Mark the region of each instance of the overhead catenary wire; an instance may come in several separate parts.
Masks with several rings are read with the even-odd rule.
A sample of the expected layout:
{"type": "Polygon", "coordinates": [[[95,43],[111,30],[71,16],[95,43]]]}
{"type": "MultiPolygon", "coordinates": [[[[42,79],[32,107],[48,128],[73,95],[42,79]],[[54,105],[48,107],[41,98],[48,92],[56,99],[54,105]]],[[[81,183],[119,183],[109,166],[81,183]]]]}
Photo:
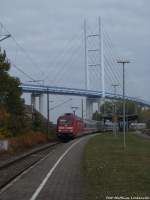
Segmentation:
{"type": "MultiPolygon", "coordinates": [[[[10,34],[10,37],[15,43],[24,54],[26,57],[35,68],[39,67],[38,68],[38,69],[41,73],[45,73],[44,72],[40,70],[40,66],[36,63],[30,55],[25,49],[21,44],[20,46],[20,44],[15,38],[7,29],[2,22],[0,22],[1,28],[2,26],[4,30],[9,34],[10,34]]],[[[26,74],[26,72],[23,73],[26,74]]]]}
{"type": "Polygon", "coordinates": [[[58,104],[55,106],[49,109],[52,110],[53,110],[69,102],[70,101],[72,101],[72,98],[68,98],[70,99],[66,100],[63,102],[59,104],[58,104]]]}
{"type": "Polygon", "coordinates": [[[33,81],[35,81],[35,79],[34,79],[28,74],[18,67],[16,64],[12,63],[11,63],[13,67],[17,69],[17,70],[23,74],[28,78],[33,81]]]}
{"type": "MultiPolygon", "coordinates": [[[[17,70],[18,71],[28,78],[28,79],[32,80],[36,80],[35,79],[23,70],[14,63],[8,59],[8,60],[12,67],[16,68],[17,70]]],[[[3,27],[3,25],[0,21],[0,26],[3,27]]],[[[16,54],[17,54],[17,53],[16,52],[16,54]]],[[[15,57],[16,57],[16,56],[15,55],[15,57]]]]}

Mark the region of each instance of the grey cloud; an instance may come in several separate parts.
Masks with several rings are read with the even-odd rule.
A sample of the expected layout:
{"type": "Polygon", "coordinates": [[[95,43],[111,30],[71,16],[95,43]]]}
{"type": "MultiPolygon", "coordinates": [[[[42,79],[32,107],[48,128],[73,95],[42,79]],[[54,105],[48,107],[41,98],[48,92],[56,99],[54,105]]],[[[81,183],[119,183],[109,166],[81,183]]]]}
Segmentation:
{"type": "MultiPolygon", "coordinates": [[[[129,67],[128,79],[127,82],[132,83],[128,90],[129,94],[137,96],[141,93],[146,99],[150,99],[150,94],[147,94],[146,89],[143,90],[144,86],[148,91],[148,83],[150,83],[149,72],[150,74],[150,57],[149,59],[150,44],[149,40],[150,34],[149,22],[150,14],[150,0],[128,0],[124,1],[116,0],[78,0],[74,1],[69,0],[53,1],[45,0],[41,1],[31,0],[22,1],[18,0],[10,1],[6,0],[2,0],[2,6],[0,9],[0,17],[9,30],[31,55],[41,68],[41,71],[45,71],[45,74],[50,73],[49,80],[52,80],[57,75],[57,71],[61,70],[61,60],[62,58],[62,65],[65,65],[66,60],[69,60],[67,65],[72,65],[72,73],[80,69],[84,63],[84,57],[80,57],[84,55],[83,43],[79,44],[83,39],[83,19],[87,17],[89,26],[95,33],[97,30],[96,24],[98,15],[102,16],[104,26],[111,38],[114,44],[114,49],[117,50],[119,56],[126,57],[132,61],[129,67]],[[81,38],[74,42],[69,53],[69,45],[66,45],[67,41],[72,41],[72,36],[81,38]],[[78,49],[79,47],[78,57],[72,58],[74,50],[78,49]],[[64,48],[66,58],[61,57],[64,48]],[[138,86],[139,90],[134,90],[138,86]]],[[[19,54],[20,56],[17,60],[18,64],[33,75],[40,77],[41,73],[35,72],[34,66],[26,60],[24,56],[19,54]]],[[[77,75],[72,78],[69,76],[68,82],[72,82],[72,86],[75,85],[75,80],[77,80],[77,86],[81,86],[83,82],[82,77],[77,75]]],[[[7,41],[4,45],[7,49],[10,56],[14,58],[14,47],[7,41]]],[[[60,82],[61,85],[67,85],[67,81],[65,78],[65,70],[59,73],[64,76],[60,82]]],[[[66,67],[66,72],[68,68],[68,73],[71,73],[71,68],[66,67]]]]}

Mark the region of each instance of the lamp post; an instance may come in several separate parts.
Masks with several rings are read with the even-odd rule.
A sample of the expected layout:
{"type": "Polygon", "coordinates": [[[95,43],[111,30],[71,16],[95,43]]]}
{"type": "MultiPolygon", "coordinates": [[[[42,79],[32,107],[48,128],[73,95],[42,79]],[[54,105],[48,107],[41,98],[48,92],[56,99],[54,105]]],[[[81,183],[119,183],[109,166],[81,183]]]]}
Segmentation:
{"type": "Polygon", "coordinates": [[[83,99],[81,99],[81,109],[82,119],[83,121],[84,116],[83,111],[84,113],[83,108],[84,105],[83,104],[83,99]]]}
{"type": "Polygon", "coordinates": [[[50,117],[49,118],[50,113],[49,102],[49,90],[47,86],[47,136],[49,133],[49,119],[50,117]]]}
{"type": "Polygon", "coordinates": [[[51,121],[52,124],[52,112],[53,108],[51,106],[53,102],[54,104],[54,100],[49,100],[49,118],[51,121]]]}
{"type": "MultiPolygon", "coordinates": [[[[114,101],[114,109],[113,113],[114,111],[113,115],[114,119],[113,125],[114,129],[113,130],[116,137],[117,130],[116,125],[116,104],[114,101]]],[[[117,87],[120,85],[118,84],[112,84],[112,87],[114,87],[114,95],[116,98],[116,93],[117,87]]]]}
{"type": "Polygon", "coordinates": [[[80,107],[74,106],[72,106],[71,108],[73,111],[75,117],[76,110],[80,107]]]}
{"type": "Polygon", "coordinates": [[[131,62],[127,60],[118,60],[117,63],[122,64],[123,68],[123,128],[124,142],[124,150],[126,146],[126,126],[125,117],[126,117],[125,114],[126,116],[125,111],[125,64],[129,64],[131,62]]]}

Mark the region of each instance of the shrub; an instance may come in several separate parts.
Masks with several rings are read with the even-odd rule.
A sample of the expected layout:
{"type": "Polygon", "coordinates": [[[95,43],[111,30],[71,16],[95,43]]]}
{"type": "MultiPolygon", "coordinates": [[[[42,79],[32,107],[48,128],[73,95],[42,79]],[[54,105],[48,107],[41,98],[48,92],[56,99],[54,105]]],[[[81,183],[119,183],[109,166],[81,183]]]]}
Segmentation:
{"type": "Polygon", "coordinates": [[[2,128],[0,130],[0,139],[5,139],[10,137],[11,135],[8,131],[2,128]]]}
{"type": "Polygon", "coordinates": [[[9,142],[12,150],[15,151],[22,150],[28,148],[30,148],[38,144],[40,144],[45,143],[48,139],[46,135],[40,132],[29,132],[29,133],[19,136],[12,138],[11,138],[9,142]]]}

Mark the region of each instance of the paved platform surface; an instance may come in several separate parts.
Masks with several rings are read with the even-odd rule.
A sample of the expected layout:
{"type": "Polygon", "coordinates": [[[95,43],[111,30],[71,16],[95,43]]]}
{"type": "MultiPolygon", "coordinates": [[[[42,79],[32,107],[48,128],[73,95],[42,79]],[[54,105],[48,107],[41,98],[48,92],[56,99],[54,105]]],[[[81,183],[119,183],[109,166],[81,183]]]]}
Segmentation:
{"type": "Polygon", "coordinates": [[[31,200],[33,195],[37,189],[44,179],[60,158],[68,148],[72,147],[69,152],[67,152],[63,158],[59,163],[51,175],[42,189],[38,195],[35,199],[40,200],[84,200],[84,181],[82,176],[81,167],[81,163],[83,156],[83,152],[85,145],[92,136],[90,135],[83,138],[79,138],[67,143],[63,143],[53,148],[50,152],[48,157],[21,177],[21,178],[14,183],[5,191],[0,194],[0,200],[31,200]],[[77,143],[73,146],[71,146],[75,143],[77,143]]]}

